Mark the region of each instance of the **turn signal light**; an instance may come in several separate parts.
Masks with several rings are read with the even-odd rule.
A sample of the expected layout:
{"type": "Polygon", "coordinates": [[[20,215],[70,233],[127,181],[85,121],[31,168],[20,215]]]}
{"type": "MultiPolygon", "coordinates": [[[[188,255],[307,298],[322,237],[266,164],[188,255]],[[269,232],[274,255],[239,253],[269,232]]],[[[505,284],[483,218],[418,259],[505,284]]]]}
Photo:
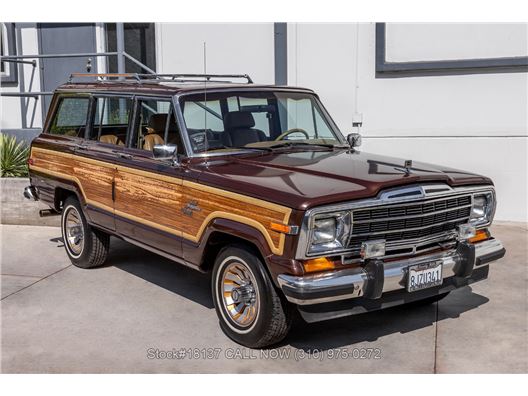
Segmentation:
{"type": "Polygon", "coordinates": [[[271,222],[270,224],[270,228],[274,231],[286,234],[292,235],[296,235],[299,231],[299,227],[297,226],[292,226],[279,223],[271,222]]]}
{"type": "Polygon", "coordinates": [[[286,234],[290,232],[290,227],[287,225],[282,224],[278,223],[273,223],[272,221],[271,225],[271,229],[277,232],[283,233],[287,233],[286,234]]]}
{"type": "Polygon", "coordinates": [[[480,229],[482,230],[477,230],[475,236],[467,240],[471,243],[474,243],[489,239],[490,238],[490,234],[488,230],[486,229],[480,229]]]}
{"type": "Polygon", "coordinates": [[[303,264],[304,268],[306,272],[315,272],[334,269],[336,268],[335,262],[325,257],[321,257],[323,258],[317,258],[304,261],[303,264]]]}

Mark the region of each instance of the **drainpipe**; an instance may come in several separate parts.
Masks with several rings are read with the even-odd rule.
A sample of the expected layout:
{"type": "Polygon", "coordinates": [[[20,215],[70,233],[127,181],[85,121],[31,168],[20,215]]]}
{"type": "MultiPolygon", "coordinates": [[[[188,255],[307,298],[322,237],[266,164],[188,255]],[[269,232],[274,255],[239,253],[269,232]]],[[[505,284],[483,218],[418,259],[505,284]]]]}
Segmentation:
{"type": "MultiPolygon", "coordinates": [[[[117,43],[116,47],[118,55],[117,56],[117,66],[119,74],[125,74],[125,58],[124,53],[125,49],[124,42],[124,23],[116,23],[116,39],[117,43]]],[[[126,104],[124,99],[119,99],[119,117],[120,121],[125,119],[126,115],[126,104]]],[[[118,79],[124,79],[122,76],[118,79]]]]}
{"type": "Polygon", "coordinates": [[[118,73],[125,73],[125,57],[123,54],[125,50],[124,45],[124,23],[116,23],[116,32],[117,50],[118,54],[117,57],[117,61],[118,73]]]}

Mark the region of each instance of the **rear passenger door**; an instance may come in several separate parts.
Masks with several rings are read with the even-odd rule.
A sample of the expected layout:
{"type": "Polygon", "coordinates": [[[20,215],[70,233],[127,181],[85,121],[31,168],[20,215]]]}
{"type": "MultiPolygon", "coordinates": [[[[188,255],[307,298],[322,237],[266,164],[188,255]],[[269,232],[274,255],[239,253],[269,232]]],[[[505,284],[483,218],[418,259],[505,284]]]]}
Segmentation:
{"type": "Polygon", "coordinates": [[[170,98],[135,97],[135,105],[134,118],[127,141],[129,147],[123,148],[124,158],[121,158],[115,174],[115,213],[116,229],[119,234],[149,248],[178,257],[182,256],[181,238],[182,234],[182,189],[183,171],[181,167],[172,165],[171,161],[155,159],[153,154],[154,145],[175,144],[180,155],[185,153],[179,128],[175,120],[175,116],[170,98]]]}
{"type": "Polygon", "coordinates": [[[89,215],[93,222],[112,231],[116,230],[114,209],[115,195],[115,176],[118,166],[123,159],[125,146],[133,109],[133,96],[94,95],[92,106],[92,114],[90,126],[87,135],[89,142],[84,151],[93,160],[89,165],[91,176],[94,180],[100,179],[100,183],[94,182],[91,188],[96,189],[98,197],[104,201],[104,207],[89,207],[89,215]]]}

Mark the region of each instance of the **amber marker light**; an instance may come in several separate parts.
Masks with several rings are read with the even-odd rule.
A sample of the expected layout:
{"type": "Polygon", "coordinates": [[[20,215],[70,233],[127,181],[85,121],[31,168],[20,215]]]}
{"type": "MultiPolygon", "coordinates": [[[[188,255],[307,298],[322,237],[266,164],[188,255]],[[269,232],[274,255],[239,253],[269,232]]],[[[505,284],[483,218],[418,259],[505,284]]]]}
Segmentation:
{"type": "Polygon", "coordinates": [[[303,264],[304,268],[306,272],[315,272],[335,269],[336,267],[335,262],[325,257],[321,257],[323,258],[317,258],[304,261],[303,264]]]}
{"type": "Polygon", "coordinates": [[[486,229],[480,229],[482,230],[477,230],[475,236],[467,240],[471,243],[474,243],[486,240],[490,238],[490,234],[488,230],[486,229]]]}
{"type": "Polygon", "coordinates": [[[271,225],[271,229],[274,231],[287,234],[291,233],[291,227],[287,225],[272,222],[271,225]]]}

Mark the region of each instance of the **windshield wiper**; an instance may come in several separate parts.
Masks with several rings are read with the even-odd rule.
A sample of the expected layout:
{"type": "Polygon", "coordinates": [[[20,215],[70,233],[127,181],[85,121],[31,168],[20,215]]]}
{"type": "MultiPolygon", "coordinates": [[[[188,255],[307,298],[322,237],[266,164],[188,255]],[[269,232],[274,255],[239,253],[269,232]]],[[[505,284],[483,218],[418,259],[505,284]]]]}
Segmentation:
{"type": "Polygon", "coordinates": [[[257,150],[271,152],[273,151],[272,148],[266,147],[253,147],[237,146],[233,146],[229,148],[231,148],[245,150],[257,150]]]}
{"type": "Polygon", "coordinates": [[[297,142],[291,141],[287,141],[289,142],[285,142],[273,145],[268,148],[273,149],[274,149],[286,147],[303,146],[314,146],[330,148],[332,149],[336,147],[340,147],[341,146],[336,146],[332,144],[320,143],[297,142]]]}

